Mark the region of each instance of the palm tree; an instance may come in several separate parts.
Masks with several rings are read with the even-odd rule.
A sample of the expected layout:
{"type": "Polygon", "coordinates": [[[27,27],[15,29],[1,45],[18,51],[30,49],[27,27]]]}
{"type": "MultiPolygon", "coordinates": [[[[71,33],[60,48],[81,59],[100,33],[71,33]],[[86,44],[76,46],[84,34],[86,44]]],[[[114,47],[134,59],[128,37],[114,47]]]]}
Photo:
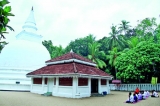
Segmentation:
{"type": "Polygon", "coordinates": [[[122,35],[127,35],[127,31],[130,29],[128,28],[132,26],[128,25],[130,23],[125,20],[123,20],[122,19],[121,24],[118,24],[121,26],[118,27],[119,31],[122,35]]]}
{"type": "Polygon", "coordinates": [[[106,67],[106,63],[98,57],[101,56],[105,56],[105,55],[104,51],[99,51],[100,44],[96,42],[91,43],[93,44],[89,43],[88,46],[89,53],[88,57],[89,59],[96,63],[98,68],[105,68],[106,67]]]}
{"type": "Polygon", "coordinates": [[[119,54],[117,48],[115,46],[110,52],[109,50],[109,55],[107,55],[107,59],[109,59],[109,64],[112,65],[110,66],[114,68],[115,72],[115,76],[116,76],[117,70],[115,66],[116,62],[116,59],[119,54]]]}
{"type": "Polygon", "coordinates": [[[117,32],[116,26],[112,25],[111,30],[110,34],[109,32],[110,36],[109,39],[107,41],[108,47],[110,50],[114,48],[114,47],[118,47],[116,48],[121,50],[126,46],[126,42],[125,39],[123,35],[119,35],[118,30],[117,32]]]}

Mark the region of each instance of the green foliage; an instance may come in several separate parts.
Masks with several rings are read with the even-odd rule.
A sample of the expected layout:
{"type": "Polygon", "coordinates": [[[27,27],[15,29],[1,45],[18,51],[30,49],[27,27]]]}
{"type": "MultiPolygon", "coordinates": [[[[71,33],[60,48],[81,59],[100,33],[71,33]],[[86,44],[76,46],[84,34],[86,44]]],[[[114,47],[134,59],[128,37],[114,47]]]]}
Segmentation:
{"type": "Polygon", "coordinates": [[[3,41],[4,42],[0,42],[0,54],[1,52],[4,47],[4,46],[8,44],[7,42],[3,41]]]}
{"type": "Polygon", "coordinates": [[[106,67],[106,63],[98,57],[102,56],[100,57],[105,57],[106,56],[104,52],[105,51],[99,51],[100,44],[97,42],[92,42],[94,43],[89,43],[88,46],[88,52],[89,50],[88,58],[94,62],[96,63],[98,68],[105,68],[106,67]]]}
{"type": "Polygon", "coordinates": [[[130,80],[136,80],[138,78],[142,79],[146,78],[146,74],[147,76],[150,72],[154,72],[153,68],[153,63],[157,64],[158,63],[160,62],[160,45],[151,42],[143,41],[144,42],[140,42],[136,47],[131,49],[126,52],[122,52],[120,56],[118,58],[117,56],[116,67],[118,69],[117,76],[118,77],[122,79],[126,82],[130,80]]]}
{"type": "Polygon", "coordinates": [[[67,47],[66,48],[66,52],[68,52],[72,49],[75,53],[79,54],[85,57],[88,56],[88,44],[91,43],[95,42],[95,37],[94,36],[90,34],[90,35],[87,36],[83,38],[79,38],[74,41],[71,41],[67,47]]]}
{"type": "Polygon", "coordinates": [[[124,50],[122,49],[126,46],[126,42],[124,36],[119,34],[119,31],[118,31],[116,26],[112,25],[111,30],[111,32],[109,34],[110,36],[108,40],[107,39],[107,43],[108,49],[112,49],[112,48],[116,47],[120,50],[124,50]]]}
{"type": "Polygon", "coordinates": [[[14,30],[11,26],[8,25],[9,21],[10,21],[8,17],[10,16],[14,16],[11,12],[11,6],[5,6],[10,3],[9,2],[8,0],[1,0],[0,3],[0,41],[1,39],[1,38],[5,38],[4,35],[4,33],[8,33],[7,30],[7,28],[11,30],[11,31],[15,31],[14,30]]]}
{"type": "MultiPolygon", "coordinates": [[[[70,42],[68,46],[64,49],[60,46],[53,46],[52,42],[50,41],[44,41],[43,45],[44,44],[50,53],[52,58],[63,54],[70,51],[72,49],[74,52],[90,59],[97,64],[97,67],[101,69],[105,72],[109,73],[114,76],[118,79],[120,79],[124,82],[132,83],[135,82],[135,83],[140,82],[149,82],[151,77],[154,76],[159,76],[160,74],[160,61],[160,24],[157,24],[155,18],[145,18],[137,24],[137,26],[133,28],[131,28],[128,21],[122,20],[120,24],[116,25],[112,25],[111,30],[110,34],[109,32],[109,37],[104,37],[96,42],[94,35],[89,35],[83,38],[79,38],[74,40],[70,42]]],[[[5,28],[2,30],[6,30],[5,28]]]]}
{"type": "Polygon", "coordinates": [[[42,43],[46,48],[49,52],[51,57],[51,58],[55,58],[64,54],[65,54],[65,51],[60,44],[60,46],[53,46],[53,44],[51,40],[47,41],[45,39],[42,43]]]}

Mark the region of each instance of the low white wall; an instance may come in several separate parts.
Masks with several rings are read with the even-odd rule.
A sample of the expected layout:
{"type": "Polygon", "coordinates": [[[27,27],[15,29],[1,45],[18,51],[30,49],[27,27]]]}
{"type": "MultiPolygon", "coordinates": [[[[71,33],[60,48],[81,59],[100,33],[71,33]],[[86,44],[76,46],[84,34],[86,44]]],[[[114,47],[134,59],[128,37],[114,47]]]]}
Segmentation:
{"type": "Polygon", "coordinates": [[[53,90],[52,95],[55,96],[65,97],[72,98],[73,97],[72,92],[72,86],[58,86],[58,89],[56,93],[56,91],[54,92],[53,90]]]}
{"type": "Polygon", "coordinates": [[[101,85],[101,93],[105,91],[107,92],[108,95],[109,93],[109,89],[108,91],[107,85],[101,85]]]}
{"type": "Polygon", "coordinates": [[[146,90],[150,91],[153,90],[160,91],[160,83],[159,83],[155,85],[149,84],[121,84],[118,86],[115,84],[109,84],[111,90],[116,90],[129,91],[134,91],[136,88],[137,87],[141,90],[146,90]]]}
{"type": "Polygon", "coordinates": [[[30,91],[30,84],[8,84],[0,83],[0,90],[8,90],[21,91],[30,91]]]}
{"type": "Polygon", "coordinates": [[[91,96],[90,87],[88,86],[78,86],[76,97],[76,98],[89,97],[91,96]]]}
{"type": "Polygon", "coordinates": [[[30,92],[34,93],[43,94],[47,92],[47,85],[43,85],[45,86],[43,88],[41,84],[33,84],[31,88],[30,92]]]}

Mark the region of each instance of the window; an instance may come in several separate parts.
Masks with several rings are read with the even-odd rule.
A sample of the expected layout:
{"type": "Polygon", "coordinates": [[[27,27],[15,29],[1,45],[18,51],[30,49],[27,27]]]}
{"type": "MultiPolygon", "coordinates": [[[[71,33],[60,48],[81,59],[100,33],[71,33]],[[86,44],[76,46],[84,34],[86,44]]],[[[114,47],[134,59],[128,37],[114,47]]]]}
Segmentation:
{"type": "Polygon", "coordinates": [[[88,86],[88,78],[79,78],[78,81],[78,86],[88,86]]]}
{"type": "Polygon", "coordinates": [[[59,78],[59,85],[62,86],[72,86],[72,80],[74,79],[70,78],[59,78]]]}
{"type": "Polygon", "coordinates": [[[106,83],[106,79],[101,79],[101,85],[106,85],[107,81],[106,83]]]}
{"type": "Polygon", "coordinates": [[[33,78],[33,84],[42,84],[42,78],[33,78]]]}

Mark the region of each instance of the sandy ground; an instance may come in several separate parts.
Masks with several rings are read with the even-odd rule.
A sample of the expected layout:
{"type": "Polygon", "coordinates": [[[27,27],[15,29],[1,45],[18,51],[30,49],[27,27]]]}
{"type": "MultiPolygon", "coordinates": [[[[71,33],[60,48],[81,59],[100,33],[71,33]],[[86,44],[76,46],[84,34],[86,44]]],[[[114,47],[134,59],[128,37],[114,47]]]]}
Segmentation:
{"type": "Polygon", "coordinates": [[[78,99],[64,98],[60,97],[56,97],[50,96],[48,97],[37,94],[35,94],[28,92],[23,92],[5,91],[0,91],[0,106],[125,106],[129,105],[142,106],[160,106],[160,98],[152,98],[150,97],[145,100],[139,102],[135,104],[128,104],[123,102],[127,99],[128,93],[128,92],[111,91],[111,94],[108,95],[104,97],[93,97],[78,99]]]}

